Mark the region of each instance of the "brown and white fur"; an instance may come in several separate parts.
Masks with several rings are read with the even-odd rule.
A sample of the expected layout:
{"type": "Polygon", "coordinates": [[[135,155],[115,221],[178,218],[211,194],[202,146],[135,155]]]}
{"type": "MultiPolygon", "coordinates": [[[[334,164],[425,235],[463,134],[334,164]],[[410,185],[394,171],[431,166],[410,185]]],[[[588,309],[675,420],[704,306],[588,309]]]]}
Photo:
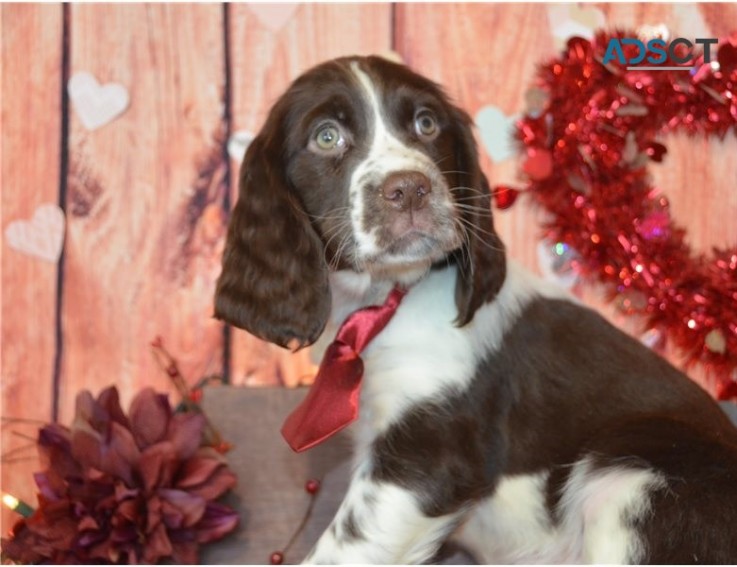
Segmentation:
{"type": "Polygon", "coordinates": [[[216,293],[216,316],[278,345],[326,347],[349,312],[382,301],[397,282],[410,289],[393,320],[363,353],[365,368],[359,420],[355,425],[356,465],[348,492],[335,518],[306,560],[315,563],[418,563],[431,559],[443,540],[454,534],[484,562],[737,563],[737,432],[710,397],[673,367],[563,292],[529,274],[508,259],[492,224],[488,184],[480,169],[469,116],[452,104],[437,85],[402,66],[374,57],[350,57],[327,62],[300,76],[276,103],[245,157],[216,293]]]}

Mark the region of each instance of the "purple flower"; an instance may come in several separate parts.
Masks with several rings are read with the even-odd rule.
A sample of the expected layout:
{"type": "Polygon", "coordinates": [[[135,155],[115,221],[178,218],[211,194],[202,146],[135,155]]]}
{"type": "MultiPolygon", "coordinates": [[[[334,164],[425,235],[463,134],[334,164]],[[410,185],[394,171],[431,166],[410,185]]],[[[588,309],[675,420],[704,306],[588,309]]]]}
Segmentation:
{"type": "Polygon", "coordinates": [[[201,445],[205,419],[199,412],[173,413],[167,397],[147,387],[133,399],[128,417],[121,409],[117,389],[111,386],[95,398],[86,390],[77,395],[75,416],[71,429],[52,423],[40,429],[38,443],[43,470],[35,475],[39,493],[39,505],[33,516],[16,524],[12,538],[3,542],[3,552],[12,560],[27,563],[155,563],[165,560],[181,563],[197,563],[199,545],[221,538],[234,529],[238,521],[237,514],[230,508],[214,501],[235,485],[236,478],[218,451],[201,445]]]}

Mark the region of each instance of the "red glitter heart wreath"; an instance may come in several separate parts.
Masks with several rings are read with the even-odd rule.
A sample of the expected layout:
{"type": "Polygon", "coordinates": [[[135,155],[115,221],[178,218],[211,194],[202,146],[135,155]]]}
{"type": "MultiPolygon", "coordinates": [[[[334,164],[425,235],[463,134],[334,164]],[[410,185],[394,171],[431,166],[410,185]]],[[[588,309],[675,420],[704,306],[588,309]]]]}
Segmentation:
{"type": "Polygon", "coordinates": [[[581,274],[611,285],[615,293],[639,296],[639,311],[649,329],[659,329],[684,352],[687,363],[702,362],[717,385],[719,399],[737,398],[737,248],[715,249],[710,256],[694,254],[684,240],[685,230],[671,220],[667,199],[653,187],[646,167],[649,160],[660,161],[667,148],[659,138],[673,132],[722,138],[729,132],[737,133],[737,34],[718,45],[717,65],[703,62],[703,55],[695,60],[693,71],[627,71],[620,64],[602,64],[607,43],[611,37],[637,37],[633,33],[619,31],[612,34],[600,33],[591,41],[573,37],[560,57],[542,66],[530,100],[537,102],[517,124],[517,134],[524,155],[522,168],[529,181],[526,191],[552,215],[545,228],[549,239],[571,245],[581,257],[581,274]]]}

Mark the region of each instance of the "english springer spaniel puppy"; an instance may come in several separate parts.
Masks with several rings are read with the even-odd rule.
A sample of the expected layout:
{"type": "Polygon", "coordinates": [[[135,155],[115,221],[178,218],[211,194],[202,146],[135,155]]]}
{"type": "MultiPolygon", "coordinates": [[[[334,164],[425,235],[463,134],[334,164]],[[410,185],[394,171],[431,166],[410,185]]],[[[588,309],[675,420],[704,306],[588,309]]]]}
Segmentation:
{"type": "Polygon", "coordinates": [[[382,302],[397,284],[408,291],[391,321],[363,352],[364,374],[359,420],[353,425],[357,454],[350,487],[336,517],[305,561],[317,563],[418,563],[429,560],[448,536],[455,536],[483,562],[737,563],[737,431],[710,397],[678,370],[571,297],[508,260],[492,221],[488,183],[481,171],[469,115],[452,104],[439,86],[400,65],[375,57],[349,57],[326,62],[300,76],[273,107],[262,130],[249,147],[240,173],[240,195],[232,213],[215,301],[217,317],[283,347],[326,346],[349,313],[382,302]]]}

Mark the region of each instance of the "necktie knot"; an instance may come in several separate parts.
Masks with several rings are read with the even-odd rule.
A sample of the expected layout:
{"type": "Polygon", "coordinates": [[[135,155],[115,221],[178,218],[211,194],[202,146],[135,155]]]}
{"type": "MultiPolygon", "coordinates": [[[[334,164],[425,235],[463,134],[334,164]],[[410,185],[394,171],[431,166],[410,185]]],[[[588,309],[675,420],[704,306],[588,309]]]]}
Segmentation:
{"type": "Polygon", "coordinates": [[[328,346],[320,366],[340,362],[349,362],[355,360],[360,360],[360,353],[356,351],[354,346],[337,339],[328,346]]]}
{"type": "Polygon", "coordinates": [[[282,433],[292,449],[299,452],[313,447],[344,428],[357,418],[360,389],[363,373],[363,362],[360,355],[373,338],[389,323],[406,292],[396,286],[388,296],[383,305],[367,307],[352,313],[341,326],[334,341],[327,348],[314,382],[305,399],[289,416],[282,427],[282,433]]]}

